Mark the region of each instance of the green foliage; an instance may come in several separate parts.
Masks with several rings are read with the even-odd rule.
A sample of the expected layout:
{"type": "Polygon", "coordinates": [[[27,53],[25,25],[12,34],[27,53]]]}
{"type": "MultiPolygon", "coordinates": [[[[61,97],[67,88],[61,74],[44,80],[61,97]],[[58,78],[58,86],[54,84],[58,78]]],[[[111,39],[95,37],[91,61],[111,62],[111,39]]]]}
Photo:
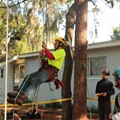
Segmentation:
{"type": "Polygon", "coordinates": [[[2,19],[0,19],[0,43],[2,43],[4,38],[5,38],[5,30],[6,32],[5,25],[3,23],[2,19]]]}
{"type": "Polygon", "coordinates": [[[25,40],[21,40],[23,41],[16,41],[14,45],[14,54],[17,54],[28,53],[32,51],[30,47],[27,45],[27,41],[25,40]]]}
{"type": "Polygon", "coordinates": [[[118,27],[114,28],[113,29],[113,35],[111,36],[111,40],[120,40],[120,24],[118,27]]]}
{"type": "Polygon", "coordinates": [[[5,45],[6,27],[5,27],[5,24],[3,24],[4,23],[4,19],[3,19],[4,18],[3,16],[4,16],[4,12],[5,12],[5,10],[1,8],[0,8],[0,52],[3,47],[5,45]],[[3,17],[3,18],[2,18],[3,17]],[[2,18],[2,19],[1,18],[2,18]]]}
{"type": "MultiPolygon", "coordinates": [[[[50,40],[56,39],[54,38],[58,35],[59,29],[59,23],[60,25],[63,21],[63,19],[67,9],[63,9],[63,3],[61,6],[62,1],[55,1],[54,3],[50,0],[46,2],[41,0],[35,1],[25,1],[13,0],[9,5],[9,32],[8,30],[9,38],[9,56],[16,54],[26,53],[31,52],[39,51],[41,48],[41,42],[43,41],[43,37],[45,39],[48,44],[53,42],[50,40]]],[[[6,49],[2,47],[1,46],[5,46],[6,40],[6,27],[5,27],[7,23],[7,10],[5,6],[7,6],[6,3],[2,2],[0,3],[0,48],[2,49],[6,49]]]]}

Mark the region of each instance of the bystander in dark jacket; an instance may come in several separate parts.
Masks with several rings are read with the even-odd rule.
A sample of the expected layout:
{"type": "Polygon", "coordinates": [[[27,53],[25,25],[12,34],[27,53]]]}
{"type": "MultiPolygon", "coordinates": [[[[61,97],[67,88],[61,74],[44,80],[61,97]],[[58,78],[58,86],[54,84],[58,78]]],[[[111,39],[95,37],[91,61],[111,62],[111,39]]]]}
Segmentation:
{"type": "Polygon", "coordinates": [[[96,93],[97,98],[98,96],[98,108],[99,116],[100,120],[109,120],[109,115],[111,111],[111,103],[110,98],[111,100],[111,94],[112,96],[115,92],[113,85],[113,83],[109,80],[108,79],[110,75],[110,72],[106,69],[104,70],[103,70],[102,74],[102,78],[101,80],[97,82],[96,89],[95,93],[96,93]]]}

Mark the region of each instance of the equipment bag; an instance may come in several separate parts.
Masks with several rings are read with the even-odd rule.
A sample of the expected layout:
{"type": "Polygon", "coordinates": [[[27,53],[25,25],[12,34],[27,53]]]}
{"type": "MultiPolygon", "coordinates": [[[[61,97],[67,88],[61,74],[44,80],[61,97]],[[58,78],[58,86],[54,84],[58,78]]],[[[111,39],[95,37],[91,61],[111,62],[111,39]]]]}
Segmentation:
{"type": "Polygon", "coordinates": [[[38,113],[36,109],[31,109],[33,110],[30,110],[22,116],[21,117],[22,120],[31,119],[40,119],[41,117],[40,113],[38,113]]]}

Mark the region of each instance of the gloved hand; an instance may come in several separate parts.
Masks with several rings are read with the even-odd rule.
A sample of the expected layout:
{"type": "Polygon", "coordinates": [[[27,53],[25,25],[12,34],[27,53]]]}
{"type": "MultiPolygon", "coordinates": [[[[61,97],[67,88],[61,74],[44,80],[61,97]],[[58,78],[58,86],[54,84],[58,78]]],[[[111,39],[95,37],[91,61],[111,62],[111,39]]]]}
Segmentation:
{"type": "Polygon", "coordinates": [[[42,44],[42,48],[47,49],[47,46],[45,42],[43,40],[42,44]]]}

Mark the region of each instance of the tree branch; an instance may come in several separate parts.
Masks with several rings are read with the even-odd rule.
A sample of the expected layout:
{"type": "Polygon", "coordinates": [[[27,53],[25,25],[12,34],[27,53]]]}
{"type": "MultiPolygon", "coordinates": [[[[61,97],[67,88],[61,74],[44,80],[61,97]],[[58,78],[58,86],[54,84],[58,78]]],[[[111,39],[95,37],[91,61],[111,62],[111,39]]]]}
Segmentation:
{"type": "MultiPolygon", "coordinates": [[[[23,3],[28,0],[24,0],[20,2],[18,0],[17,4],[14,4],[8,7],[11,7],[19,5],[22,3],[23,3]]],[[[4,7],[0,7],[1,8],[7,8],[7,6],[2,6],[4,7]]],[[[28,3],[30,2],[26,3],[27,6],[28,3]]]]}
{"type": "Polygon", "coordinates": [[[105,0],[105,2],[108,2],[106,3],[111,4],[111,8],[115,7],[114,6],[114,4],[113,0],[105,0]]]}

